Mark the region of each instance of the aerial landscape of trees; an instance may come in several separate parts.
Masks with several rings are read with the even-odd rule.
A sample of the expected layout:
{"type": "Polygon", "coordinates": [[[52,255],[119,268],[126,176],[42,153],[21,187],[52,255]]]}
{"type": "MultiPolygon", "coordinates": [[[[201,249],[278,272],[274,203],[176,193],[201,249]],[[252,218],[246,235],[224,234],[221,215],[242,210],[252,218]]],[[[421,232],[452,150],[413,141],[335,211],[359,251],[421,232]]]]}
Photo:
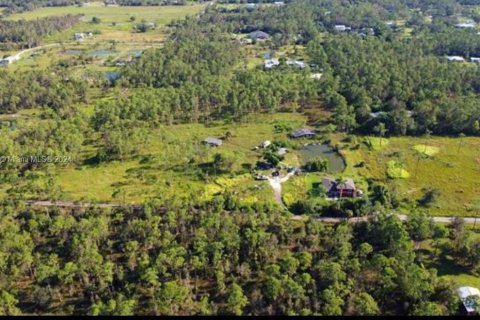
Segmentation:
{"type": "MultiPolygon", "coordinates": [[[[319,177],[329,171],[329,160],[319,156],[299,165],[298,184],[286,188],[308,188],[308,196],[287,206],[257,200],[240,201],[235,191],[212,192],[206,201],[203,193],[180,193],[192,181],[204,187],[221,188],[221,178],[245,182],[254,172],[252,163],[266,162],[271,170],[281,166],[289,154],[278,154],[281,147],[294,153],[308,142],[287,137],[296,124],[317,129],[317,143],[330,147],[349,169],[331,180],[343,184],[353,169],[373,166],[372,158],[395,137],[418,138],[459,137],[477,139],[480,134],[480,64],[449,62],[445,56],[480,57],[480,37],[475,30],[454,27],[467,18],[480,21],[477,1],[459,0],[291,0],[281,5],[266,1],[248,1],[258,6],[246,8],[247,1],[224,1],[206,5],[202,12],[141,33],[147,39],[154,32],[164,32],[161,45],[144,40],[149,46],[126,64],[110,58],[93,67],[86,55],[64,55],[65,43],[58,43],[63,55],[36,69],[24,61],[0,70],[1,163],[0,238],[0,315],[41,314],[117,315],[448,315],[459,314],[458,283],[444,275],[467,275],[462,282],[480,276],[480,239],[476,225],[466,224],[462,218],[452,218],[451,223],[436,223],[430,215],[443,192],[427,184],[408,186],[423,195],[419,198],[400,193],[389,184],[395,177],[361,176],[362,198],[328,199],[319,177]],[[57,182],[60,172],[68,167],[71,177],[91,178],[89,169],[102,176],[121,176],[110,183],[115,187],[110,204],[92,202],[82,207],[79,192],[65,205],[55,205],[65,194],[57,182]],[[134,205],[125,200],[125,188],[135,179],[172,192],[134,205]],[[7,162],[4,157],[37,155],[60,156],[69,154],[71,163],[7,162]],[[271,122],[259,124],[243,145],[233,145],[237,129],[263,115],[271,122]],[[198,128],[210,128],[225,145],[230,142],[235,151],[201,145],[204,131],[198,128]],[[247,42],[250,31],[266,31],[269,40],[247,42]],[[292,118],[300,113],[303,120],[278,121],[272,116],[280,113],[292,118]],[[160,181],[151,172],[164,170],[174,174],[160,181]],[[280,60],[274,68],[263,67],[267,56],[280,60]],[[362,147],[369,159],[350,156],[362,147]],[[283,136],[277,140],[264,141],[272,131],[283,136]],[[287,64],[288,58],[305,63],[303,67],[287,64]],[[116,74],[115,80],[107,80],[103,70],[116,74]],[[336,224],[323,223],[322,217],[336,218],[336,224]],[[339,31],[338,24],[350,27],[350,32],[339,31]],[[152,151],[151,140],[156,141],[159,152],[152,151]],[[182,158],[170,164],[168,156],[182,158]],[[168,155],[175,147],[181,151],[168,155]],[[174,140],[175,135],[189,138],[174,140]],[[43,200],[44,207],[34,205],[43,200]]],[[[0,20],[0,50],[8,53],[42,44],[46,37],[69,30],[82,21],[80,16],[66,15],[30,20],[0,20]]],[[[83,1],[26,1],[0,0],[6,14],[48,6],[80,5],[83,1]]],[[[188,5],[189,1],[117,0],[115,4],[133,6],[188,5]]],[[[435,160],[426,147],[408,151],[418,156],[417,168],[435,160]]],[[[462,186],[462,176],[441,182],[460,185],[455,195],[471,192],[478,185],[462,186]]],[[[403,156],[396,146],[380,155],[389,161],[403,156]]],[[[466,201],[459,204],[473,216],[478,211],[466,201]]],[[[270,181],[251,181],[256,193],[270,181]]],[[[403,173],[401,165],[385,161],[384,165],[403,173]]],[[[107,42],[112,52],[126,43],[107,42]]],[[[458,162],[449,158],[444,168],[454,167],[458,162]]],[[[84,190],[81,180],[71,183],[84,190]]],[[[133,23],[136,17],[128,15],[125,19],[133,23]]],[[[288,167],[292,176],[298,168],[288,167]]],[[[258,174],[256,180],[269,180],[258,174]]],[[[108,27],[101,36],[108,38],[108,27]]],[[[457,154],[463,146],[460,139],[457,154]]]]}

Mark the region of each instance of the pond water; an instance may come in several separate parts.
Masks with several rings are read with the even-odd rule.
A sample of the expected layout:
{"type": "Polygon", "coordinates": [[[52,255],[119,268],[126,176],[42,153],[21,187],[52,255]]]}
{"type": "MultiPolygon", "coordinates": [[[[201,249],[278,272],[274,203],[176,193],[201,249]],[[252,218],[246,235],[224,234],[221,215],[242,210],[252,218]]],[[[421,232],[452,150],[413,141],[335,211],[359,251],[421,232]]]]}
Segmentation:
{"type": "Polygon", "coordinates": [[[120,76],[120,72],[106,72],[105,75],[109,81],[113,82],[119,78],[120,76]]]}
{"type": "Polygon", "coordinates": [[[83,53],[83,50],[73,49],[68,49],[70,50],[65,50],[65,52],[63,53],[68,54],[75,55],[79,55],[83,53]]]}
{"type": "Polygon", "coordinates": [[[106,49],[98,49],[91,53],[90,55],[94,57],[99,57],[108,56],[116,53],[118,52],[106,49]]]}
{"type": "Polygon", "coordinates": [[[129,54],[135,57],[138,57],[142,55],[143,54],[143,50],[132,50],[128,51],[129,54]]]}
{"type": "Polygon", "coordinates": [[[306,145],[299,150],[304,164],[305,163],[316,158],[320,157],[328,160],[328,172],[342,172],[346,167],[344,160],[339,153],[334,150],[331,146],[323,144],[310,144],[306,145]]]}

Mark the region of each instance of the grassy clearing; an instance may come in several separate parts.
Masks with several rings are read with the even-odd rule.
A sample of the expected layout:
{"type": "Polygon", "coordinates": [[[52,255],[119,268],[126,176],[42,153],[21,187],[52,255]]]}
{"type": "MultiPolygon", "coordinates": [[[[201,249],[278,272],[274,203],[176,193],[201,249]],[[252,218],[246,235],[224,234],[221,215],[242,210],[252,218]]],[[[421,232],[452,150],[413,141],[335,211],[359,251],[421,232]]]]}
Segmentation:
{"type": "Polygon", "coordinates": [[[400,163],[398,163],[394,160],[390,160],[387,165],[387,174],[389,178],[394,179],[406,179],[410,177],[410,173],[404,169],[400,163]]]}
{"type": "Polygon", "coordinates": [[[438,153],[441,150],[437,147],[420,144],[414,146],[413,149],[422,154],[431,157],[438,153]]]}
{"type": "MultiPolygon", "coordinates": [[[[439,196],[436,202],[428,209],[432,215],[447,216],[457,215],[466,216],[473,216],[472,206],[478,199],[478,190],[480,190],[480,182],[478,178],[480,171],[480,156],[478,152],[480,145],[480,139],[475,137],[459,138],[437,137],[424,138],[402,137],[390,138],[388,144],[380,150],[370,150],[367,146],[361,145],[357,150],[347,150],[347,162],[354,163],[364,162],[365,166],[352,169],[353,174],[389,185],[391,190],[396,194],[399,200],[411,207],[417,206],[417,201],[423,197],[426,189],[435,189],[439,191],[439,196]],[[407,179],[389,179],[389,163],[401,164],[402,169],[408,171],[411,176],[407,179]],[[432,146],[441,150],[432,157],[423,157],[414,147],[420,145],[432,146]]],[[[401,170],[394,169],[390,173],[394,176],[402,176],[401,170]]]]}
{"type": "MultiPolygon", "coordinates": [[[[247,122],[242,124],[217,123],[208,127],[198,124],[175,125],[152,131],[149,142],[139,157],[123,161],[114,161],[97,165],[82,164],[78,166],[59,169],[57,173],[58,183],[63,191],[65,199],[74,200],[85,199],[101,201],[123,200],[127,202],[139,202],[151,197],[157,197],[161,199],[178,198],[192,199],[200,196],[206,201],[219,192],[229,191],[241,202],[249,203],[256,202],[273,202],[273,192],[266,181],[254,181],[247,168],[254,166],[259,157],[258,153],[251,150],[254,146],[265,140],[285,139],[286,132],[274,133],[273,124],[281,122],[293,127],[302,126],[306,120],[298,114],[278,114],[276,115],[257,115],[247,122]],[[221,172],[203,177],[198,167],[213,162],[215,152],[227,155],[233,160],[231,172],[221,172]],[[233,136],[219,148],[206,147],[200,142],[207,136],[223,137],[228,130],[233,136]],[[116,194],[116,198],[111,195],[116,194]]],[[[86,157],[91,157],[96,153],[94,148],[86,157]]]]}
{"type": "Polygon", "coordinates": [[[378,151],[387,146],[389,142],[389,140],[385,138],[375,137],[367,137],[364,139],[364,143],[372,150],[378,151]]]}
{"type": "Polygon", "coordinates": [[[55,16],[71,14],[72,15],[84,15],[83,20],[89,22],[94,17],[100,18],[103,23],[110,23],[114,22],[121,23],[125,23],[130,22],[130,17],[135,17],[137,23],[143,20],[160,24],[165,24],[175,19],[180,19],[185,17],[185,15],[198,13],[205,5],[166,6],[140,6],[136,7],[122,6],[108,6],[98,5],[96,6],[78,6],[56,7],[45,7],[30,11],[10,15],[6,20],[33,20],[50,16],[55,16]]]}

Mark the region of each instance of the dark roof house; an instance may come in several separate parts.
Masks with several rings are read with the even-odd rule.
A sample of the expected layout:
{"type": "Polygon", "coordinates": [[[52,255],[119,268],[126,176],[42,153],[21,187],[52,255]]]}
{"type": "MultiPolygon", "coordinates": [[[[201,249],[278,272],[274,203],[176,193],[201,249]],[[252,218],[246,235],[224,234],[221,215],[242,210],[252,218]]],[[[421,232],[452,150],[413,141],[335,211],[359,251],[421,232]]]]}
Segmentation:
{"type": "Polygon", "coordinates": [[[321,180],[326,192],[327,196],[334,198],[351,197],[355,197],[361,195],[361,191],[357,190],[353,179],[347,179],[341,182],[339,182],[331,178],[325,178],[321,180]]]}
{"type": "Polygon", "coordinates": [[[290,133],[290,136],[293,138],[310,138],[315,136],[316,134],[317,133],[313,130],[309,129],[302,128],[304,129],[299,129],[294,131],[290,133]]]}
{"type": "Polygon", "coordinates": [[[266,40],[270,38],[270,35],[268,33],[258,30],[257,30],[250,33],[249,36],[252,40],[266,40]]]}
{"type": "Polygon", "coordinates": [[[223,143],[223,141],[221,139],[212,137],[207,137],[203,142],[206,144],[217,147],[221,146],[223,143]]]}

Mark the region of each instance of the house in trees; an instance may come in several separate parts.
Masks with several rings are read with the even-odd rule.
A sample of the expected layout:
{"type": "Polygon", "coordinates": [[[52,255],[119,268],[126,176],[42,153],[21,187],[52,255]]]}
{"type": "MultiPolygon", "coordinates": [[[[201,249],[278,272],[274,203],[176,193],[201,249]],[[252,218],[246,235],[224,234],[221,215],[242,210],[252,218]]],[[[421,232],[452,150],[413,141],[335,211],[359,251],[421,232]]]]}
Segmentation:
{"type": "Polygon", "coordinates": [[[464,29],[471,29],[475,28],[475,24],[473,23],[461,23],[457,24],[454,24],[455,28],[464,29]]]}
{"type": "Polygon", "coordinates": [[[344,32],[351,31],[351,27],[348,27],[344,25],[335,25],[334,28],[334,30],[340,32],[344,32]]]}
{"type": "Polygon", "coordinates": [[[353,180],[354,179],[347,179],[343,181],[337,181],[331,178],[322,178],[322,184],[326,191],[327,196],[331,198],[353,197],[357,197],[363,194],[360,190],[357,189],[353,180]]]}
{"type": "Polygon", "coordinates": [[[221,139],[212,137],[208,137],[202,142],[205,144],[216,147],[220,147],[223,143],[223,141],[221,139]]]}
{"type": "Polygon", "coordinates": [[[470,60],[472,63],[480,63],[480,57],[471,57],[470,60]]]}
{"type": "Polygon", "coordinates": [[[250,39],[251,39],[254,41],[262,41],[267,40],[271,37],[270,36],[268,33],[258,30],[254,31],[249,34],[250,39]]]}
{"type": "Polygon", "coordinates": [[[447,60],[450,62],[465,62],[465,59],[463,57],[459,56],[447,56],[447,60]]]}
{"type": "Polygon", "coordinates": [[[309,129],[302,128],[304,129],[299,129],[294,131],[290,133],[290,137],[295,138],[313,138],[316,134],[317,133],[313,130],[309,129]]]}
{"type": "Polygon", "coordinates": [[[280,63],[278,59],[266,59],[264,62],[264,68],[267,69],[272,69],[274,67],[279,65],[280,63]]]}
{"type": "Polygon", "coordinates": [[[298,69],[304,69],[305,67],[305,63],[303,61],[293,60],[287,60],[286,64],[294,67],[298,69]]]}
{"type": "Polygon", "coordinates": [[[480,297],[480,290],[476,288],[472,287],[461,287],[457,289],[458,294],[462,303],[462,308],[464,312],[465,313],[469,315],[475,315],[476,311],[473,304],[473,301],[470,300],[469,297],[476,297],[474,296],[480,297]]]}

